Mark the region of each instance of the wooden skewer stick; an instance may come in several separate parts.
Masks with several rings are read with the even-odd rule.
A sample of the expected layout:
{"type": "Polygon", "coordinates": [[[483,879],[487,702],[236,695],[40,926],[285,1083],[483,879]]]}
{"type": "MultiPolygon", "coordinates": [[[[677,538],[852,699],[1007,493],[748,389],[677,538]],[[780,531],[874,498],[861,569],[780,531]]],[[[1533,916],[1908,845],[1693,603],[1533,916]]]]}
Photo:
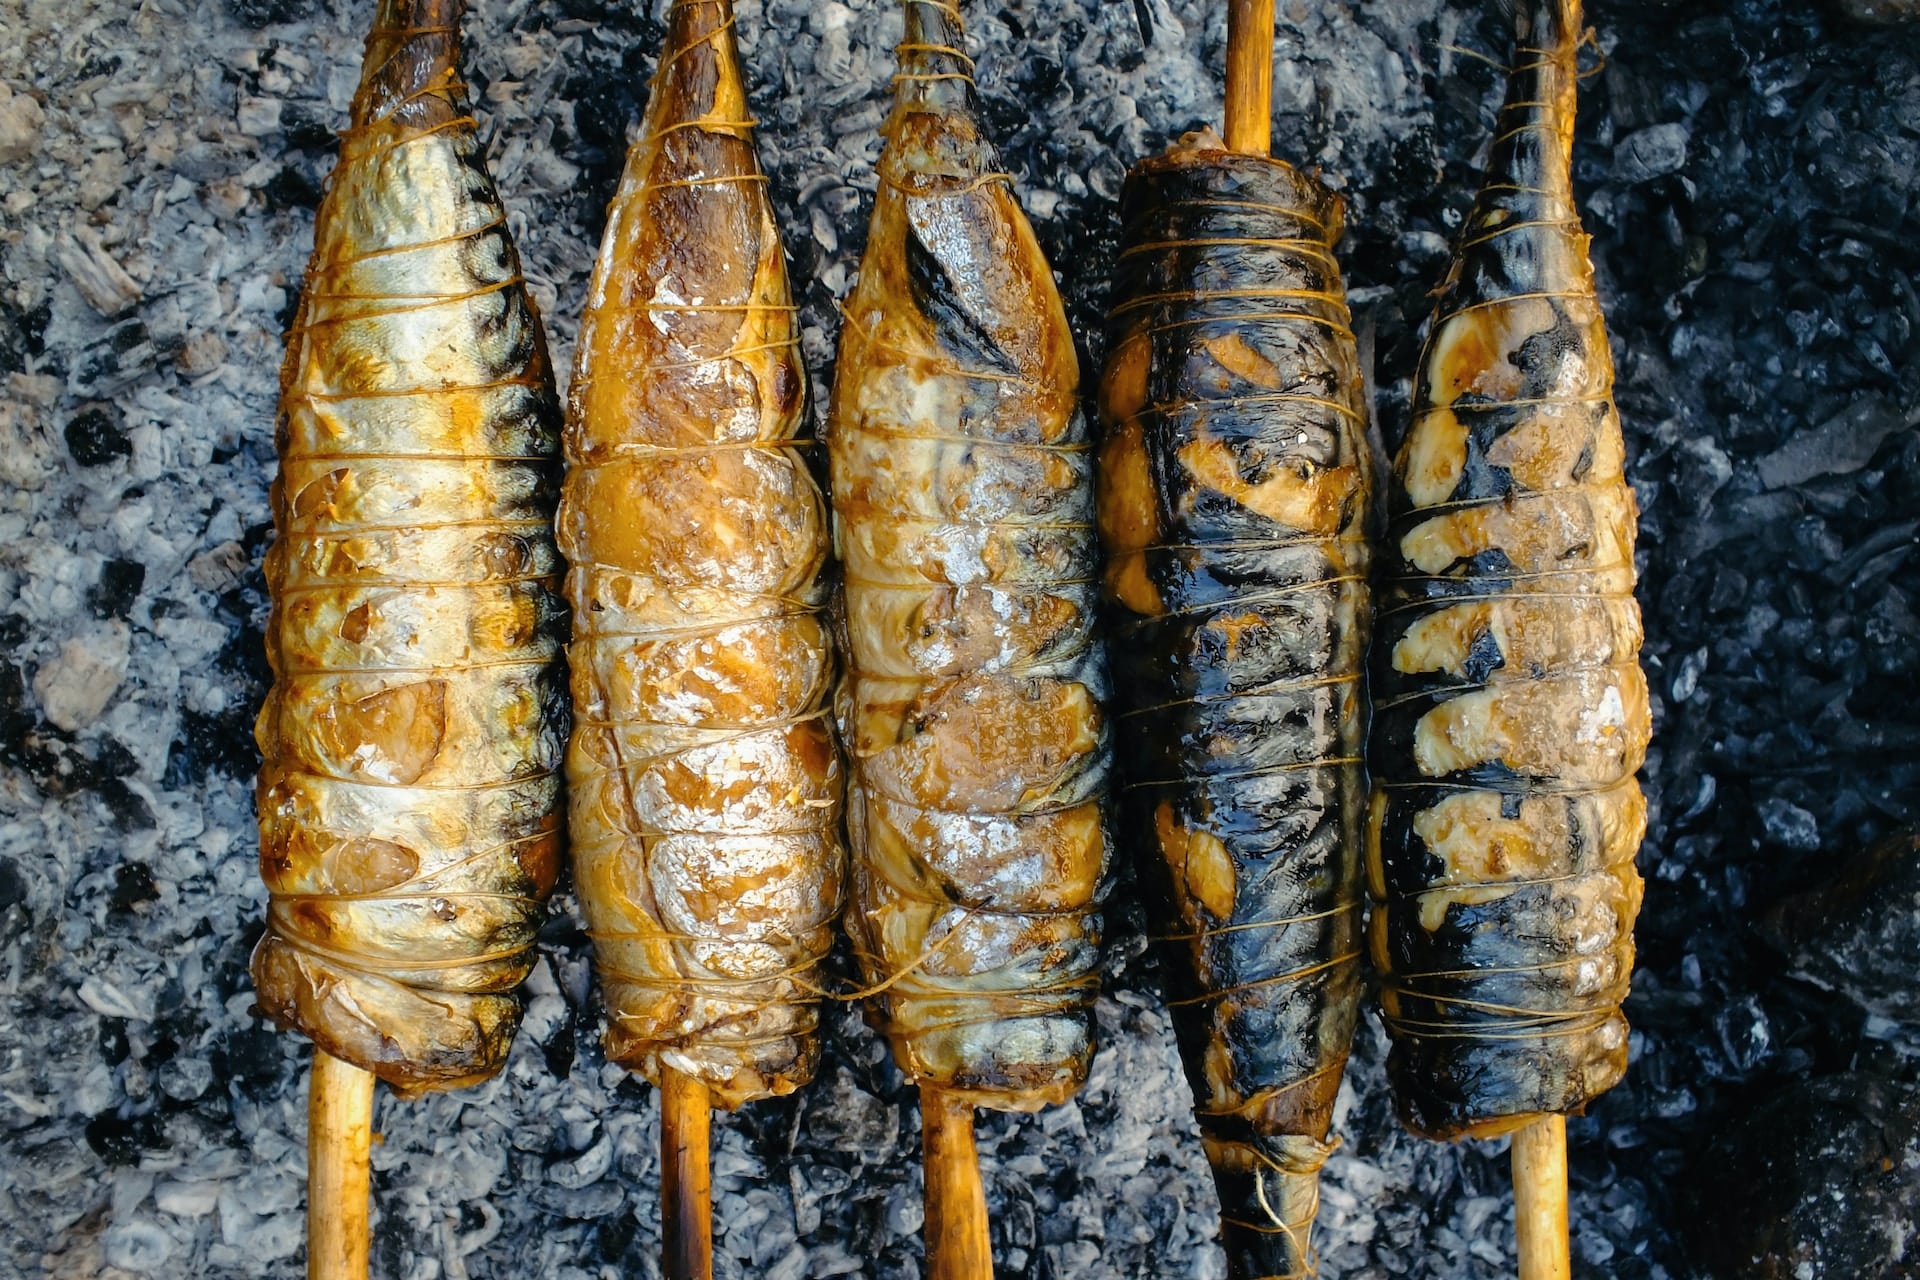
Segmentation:
{"type": "Polygon", "coordinates": [[[1272,53],[1275,24],[1273,0],[1229,0],[1227,62],[1225,96],[1225,142],[1235,152],[1267,156],[1271,150],[1272,53]]]}
{"type": "Polygon", "coordinates": [[[710,1145],[710,1097],[708,1088],[700,1079],[663,1066],[661,1083],[664,1265],[667,1280],[711,1280],[713,1274],[710,1145]]]}
{"type": "Polygon", "coordinates": [[[974,1130],[974,1107],[967,1098],[922,1084],[923,1146],[925,1178],[925,1234],[929,1280],[993,1280],[993,1266],[983,1183],[979,1169],[974,1130]]]}
{"type": "Polygon", "coordinates": [[[308,1280],[366,1280],[369,1273],[370,1157],[375,1076],[316,1048],[309,1075],[308,1280]]]}
{"type": "Polygon", "coordinates": [[[1514,1185],[1520,1280],[1570,1280],[1566,1143],[1565,1117],[1551,1114],[1537,1119],[1514,1134],[1511,1150],[1512,1175],[1514,1185]]]}

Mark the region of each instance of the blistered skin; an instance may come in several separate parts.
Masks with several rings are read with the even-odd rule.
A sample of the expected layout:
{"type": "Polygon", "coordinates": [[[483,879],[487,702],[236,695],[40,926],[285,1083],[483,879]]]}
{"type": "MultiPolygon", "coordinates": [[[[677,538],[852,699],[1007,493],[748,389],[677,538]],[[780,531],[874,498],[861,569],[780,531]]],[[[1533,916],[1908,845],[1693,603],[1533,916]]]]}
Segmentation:
{"type": "Polygon", "coordinates": [[[607,1056],[659,1082],[663,1066],[705,1082],[715,1103],[728,1107],[789,1092],[811,1079],[817,1058],[818,963],[830,947],[845,860],[837,834],[842,780],[826,708],[833,673],[820,576],[828,545],[824,504],[795,438],[805,422],[805,380],[784,257],[753,139],[729,4],[684,0],[674,5],[646,116],[612,205],[583,320],[566,430],[568,472],[558,521],[575,621],[571,657],[575,721],[567,768],[574,882],[590,926],[608,1017],[607,1056]]]}
{"type": "Polygon", "coordinates": [[[1196,135],[1132,170],[1122,196],[1123,231],[1100,402],[1107,432],[1100,459],[1099,515],[1113,615],[1123,827],[1133,841],[1152,918],[1166,922],[1176,1028],[1222,1202],[1223,1238],[1234,1277],[1306,1276],[1314,1265],[1308,1240],[1336,1094],[1355,1025],[1360,987],[1365,710],[1361,679],[1366,640],[1369,478],[1362,378],[1333,245],[1341,232],[1341,202],[1318,181],[1277,160],[1227,152],[1216,136],[1196,135]]]}
{"type": "Polygon", "coordinates": [[[1103,807],[1109,764],[1105,668],[1094,630],[1097,599],[1091,457],[1078,395],[1078,365],[1054,280],[981,128],[956,14],[948,6],[911,2],[867,247],[857,286],[847,301],[829,422],[835,537],[844,568],[849,670],[837,706],[852,769],[847,805],[852,874],[848,928],[871,983],[885,985],[874,1006],[908,1075],[1002,1110],[1030,1110],[1070,1095],[1084,1079],[1093,1047],[1091,1018],[1108,856],[1103,807]]]}
{"type": "Polygon", "coordinates": [[[1374,794],[1369,872],[1375,903],[1371,943],[1393,1046],[1388,1065],[1404,1120],[1432,1137],[1501,1134],[1544,1114],[1574,1112],[1619,1080],[1627,1061],[1627,1026],[1619,1008],[1627,993],[1641,883],[1632,863],[1645,827],[1645,805],[1635,777],[1651,734],[1633,570],[1636,505],[1626,482],[1607,337],[1570,185],[1578,5],[1539,2],[1523,7],[1507,97],[1484,186],[1466,225],[1421,364],[1410,431],[1396,463],[1389,551],[1375,651],[1374,794]]]}
{"type": "Polygon", "coordinates": [[[267,930],[251,962],[261,1011],[331,1055],[376,1073],[404,1093],[460,1086],[499,1071],[521,1016],[518,995],[561,855],[557,808],[566,708],[556,661],[566,628],[551,521],[559,417],[541,333],[456,71],[458,0],[382,0],[338,163],[316,217],[315,246],[283,367],[278,476],[271,495],[278,536],[265,562],[273,606],[266,642],[276,680],[258,719],[261,872],[271,892],[267,930]]]}

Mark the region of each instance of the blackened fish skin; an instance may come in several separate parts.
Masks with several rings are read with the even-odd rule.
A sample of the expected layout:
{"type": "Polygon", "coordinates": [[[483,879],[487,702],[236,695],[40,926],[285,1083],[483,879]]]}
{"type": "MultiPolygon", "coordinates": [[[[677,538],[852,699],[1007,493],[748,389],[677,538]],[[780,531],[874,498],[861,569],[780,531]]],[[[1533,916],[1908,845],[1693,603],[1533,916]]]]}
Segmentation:
{"type": "Polygon", "coordinates": [[[1122,196],[1123,246],[1114,290],[1101,403],[1107,434],[1100,458],[1100,520],[1113,608],[1123,816],[1155,919],[1168,921],[1174,1020],[1222,1203],[1223,1239],[1236,1280],[1311,1274],[1310,1232],[1335,1100],[1360,1000],[1365,708],[1362,674],[1367,634],[1369,459],[1365,442],[1363,381],[1334,247],[1341,230],[1341,201],[1315,178],[1267,157],[1230,153],[1211,135],[1195,135],[1132,170],[1122,196]]]}
{"type": "Polygon", "coordinates": [[[502,1067],[522,1013],[519,995],[561,855],[558,775],[568,712],[558,660],[567,624],[552,528],[559,418],[544,340],[456,69],[459,0],[381,0],[337,165],[316,218],[315,247],[283,365],[274,510],[277,535],[265,565],[273,606],[266,642],[276,681],[258,718],[260,867],[271,894],[267,930],[251,961],[261,1011],[333,1056],[379,1075],[404,1095],[485,1080],[502,1067]]]}
{"type": "Polygon", "coordinates": [[[1641,881],[1632,864],[1645,828],[1645,804],[1635,778],[1650,736],[1647,686],[1637,660],[1642,625],[1633,596],[1636,505],[1627,483],[1606,332],[1570,183],[1580,6],[1567,0],[1529,0],[1517,16],[1519,38],[1485,184],[1466,223],[1422,359],[1409,432],[1396,463],[1373,675],[1376,710],[1370,757],[1377,784],[1370,826],[1371,953],[1382,976],[1382,1008],[1393,1045],[1388,1064],[1402,1118],[1413,1130],[1439,1138],[1507,1133],[1543,1115],[1573,1113],[1618,1081],[1627,1063],[1627,1025],[1619,1007],[1627,994],[1641,881]]]}
{"type": "Polygon", "coordinates": [[[828,426],[836,545],[843,565],[847,671],[836,706],[849,757],[850,935],[877,997],[871,1007],[911,1079],[992,1109],[1030,1111],[1072,1095],[1089,1070],[1108,855],[1105,805],[1110,754],[1105,657],[1099,639],[1091,458],[1075,351],[1053,275],[986,137],[954,6],[910,0],[872,221],[858,282],[846,304],[828,426]]]}
{"type": "Polygon", "coordinates": [[[798,322],[765,175],[758,161],[729,2],[675,0],[647,111],[614,200],[588,299],[569,396],[566,481],[558,522],[575,622],[571,658],[576,723],[567,763],[574,882],[589,924],[608,1018],[607,1055],[659,1084],[664,1067],[695,1077],[724,1108],[794,1091],[812,1077],[818,1057],[819,970],[839,911],[844,858],[838,834],[843,781],[827,715],[834,663],[823,610],[828,532],[824,504],[797,439],[807,416],[798,322]]]}

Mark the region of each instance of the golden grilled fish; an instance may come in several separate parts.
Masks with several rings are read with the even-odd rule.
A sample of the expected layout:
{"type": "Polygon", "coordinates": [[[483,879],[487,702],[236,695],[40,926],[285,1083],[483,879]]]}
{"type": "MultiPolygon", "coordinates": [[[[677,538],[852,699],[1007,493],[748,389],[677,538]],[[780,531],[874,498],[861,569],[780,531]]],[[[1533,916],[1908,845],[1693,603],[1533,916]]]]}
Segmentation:
{"type": "Polygon", "coordinates": [[[839,909],[844,857],[838,836],[843,783],[827,713],[834,665],[822,611],[828,534],[824,505],[796,438],[806,420],[806,379],[781,243],[754,144],[729,3],[675,0],[641,132],[630,150],[589,292],[570,395],[559,540],[572,566],[574,732],[568,761],[573,877],[590,926],[609,1021],[607,1055],[660,1084],[664,1067],[698,1079],[723,1106],[790,1092],[811,1078],[817,1058],[818,971],[839,909]]]}
{"type": "Polygon", "coordinates": [[[271,497],[278,535],[265,564],[273,605],[266,643],[276,680],[258,719],[261,871],[271,893],[267,930],[251,961],[260,1007],[273,1020],[408,1093],[480,1081],[501,1069],[521,1015],[519,996],[561,852],[556,806],[567,709],[557,662],[566,624],[551,524],[559,418],[542,334],[456,69],[458,0],[381,0],[340,154],[316,218],[315,242],[283,368],[278,440],[281,464],[271,497]]]}
{"type": "Polygon", "coordinates": [[[899,1065],[917,1083],[992,1109],[1032,1110],[1071,1095],[1088,1071],[1108,846],[1103,809],[1109,766],[1106,668],[1096,631],[1097,557],[1092,528],[1092,460],[1079,395],[1077,358],[1054,280],[982,127],[957,12],[950,4],[909,0],[873,215],[858,282],[846,303],[829,422],[835,542],[844,567],[848,673],[838,692],[838,714],[852,767],[847,799],[852,882],[848,925],[899,1065]]]}

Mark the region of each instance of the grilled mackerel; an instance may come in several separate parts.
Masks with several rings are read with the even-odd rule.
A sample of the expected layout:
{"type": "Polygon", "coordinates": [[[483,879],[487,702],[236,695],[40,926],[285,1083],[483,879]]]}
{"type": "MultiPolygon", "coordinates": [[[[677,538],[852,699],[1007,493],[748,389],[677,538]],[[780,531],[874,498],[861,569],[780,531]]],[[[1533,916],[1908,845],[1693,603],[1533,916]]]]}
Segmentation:
{"type": "Polygon", "coordinates": [[[406,1093],[484,1080],[502,1067],[521,1014],[518,995],[561,853],[556,811],[566,698],[556,665],[565,625],[551,524],[559,418],[544,343],[456,69],[458,0],[382,0],[336,167],[316,219],[315,246],[283,367],[278,442],[282,464],[271,495],[278,536],[265,563],[273,604],[266,642],[276,681],[258,719],[261,872],[271,892],[267,930],[251,962],[261,1010],[331,1055],[375,1073],[406,1093]]]}
{"type": "Polygon", "coordinates": [[[1084,1079],[1093,1046],[1092,1012],[1108,854],[1102,804],[1108,776],[1107,676],[1095,631],[1097,558],[1092,527],[1092,459],[1078,395],[1078,363],[1055,282],[982,129],[957,14],[950,5],[910,0],[872,222],[858,283],[846,305],[829,423],[835,539],[844,567],[848,670],[837,709],[853,770],[847,798],[852,880],[848,928],[871,983],[885,985],[874,1006],[902,1068],[917,1081],[1001,1110],[1031,1110],[1071,1095],[1084,1079]]]}
{"type": "Polygon", "coordinates": [[[830,946],[844,865],[838,833],[842,779],[826,714],[832,667],[820,576],[828,542],[824,506],[795,437],[805,423],[805,378],[783,253],[753,139],[729,3],[679,0],[669,14],[667,42],[609,220],[582,324],[566,429],[568,472],[558,521],[574,615],[572,661],[575,728],[567,765],[574,881],[590,925],[608,1018],[607,1055],[658,1083],[663,1066],[700,1079],[721,1106],[790,1092],[811,1078],[817,1057],[817,965],[830,946]]]}
{"type": "Polygon", "coordinates": [[[1396,463],[1376,654],[1370,882],[1376,901],[1371,937],[1392,1048],[1388,1066],[1405,1123],[1432,1137],[1502,1134],[1544,1114],[1575,1112],[1621,1078],[1627,1059],[1626,997],[1642,883],[1632,864],[1645,827],[1645,804],[1635,778],[1650,735],[1647,686],[1637,661],[1642,629],[1633,595],[1636,504],[1625,479],[1608,341],[1570,183],[1580,6],[1569,0],[1532,0],[1519,6],[1517,50],[1485,184],[1465,225],[1423,357],[1409,433],[1396,463]]]}
{"type": "Polygon", "coordinates": [[[1366,641],[1369,477],[1362,378],[1334,247],[1342,228],[1340,199],[1314,178],[1276,159],[1228,152],[1216,136],[1201,133],[1133,169],[1122,195],[1123,229],[1100,400],[1108,434],[1101,453],[1099,514],[1113,608],[1123,827],[1132,838],[1151,917],[1166,922],[1175,1025],[1222,1204],[1223,1238],[1234,1277],[1306,1276],[1314,1266],[1309,1240],[1334,1104],[1357,1016],[1361,938],[1365,707],[1361,678],[1366,641]]]}

